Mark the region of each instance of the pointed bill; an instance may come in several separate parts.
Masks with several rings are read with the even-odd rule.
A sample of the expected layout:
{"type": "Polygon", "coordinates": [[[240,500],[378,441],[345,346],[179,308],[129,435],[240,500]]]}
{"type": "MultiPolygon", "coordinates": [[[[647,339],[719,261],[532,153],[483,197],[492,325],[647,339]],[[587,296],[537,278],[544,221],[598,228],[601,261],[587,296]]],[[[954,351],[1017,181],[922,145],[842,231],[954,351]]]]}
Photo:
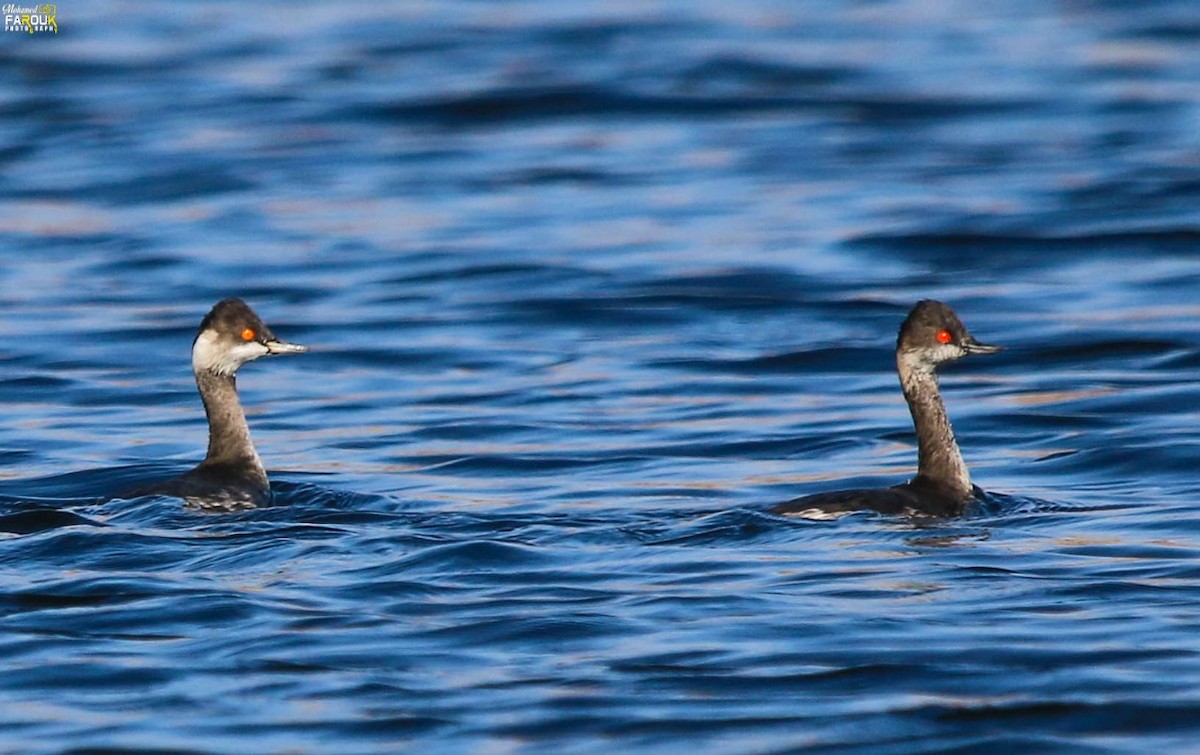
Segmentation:
{"type": "Polygon", "coordinates": [[[267,353],[273,355],[282,354],[303,353],[309,351],[308,347],[303,345],[275,340],[271,340],[264,343],[267,349],[267,353]]]}
{"type": "Polygon", "coordinates": [[[970,338],[964,341],[962,345],[967,354],[975,355],[976,354],[993,354],[1002,350],[1002,347],[978,342],[974,338],[970,338]]]}

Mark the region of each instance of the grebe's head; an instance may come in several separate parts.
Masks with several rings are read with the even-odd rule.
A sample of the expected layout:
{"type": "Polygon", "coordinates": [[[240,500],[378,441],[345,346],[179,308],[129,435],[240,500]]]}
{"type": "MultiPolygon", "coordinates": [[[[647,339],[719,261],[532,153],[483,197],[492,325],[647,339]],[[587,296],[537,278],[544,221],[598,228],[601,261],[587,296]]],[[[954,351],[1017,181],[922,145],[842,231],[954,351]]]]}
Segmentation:
{"type": "Polygon", "coordinates": [[[193,370],[198,373],[204,371],[223,376],[233,376],[243,364],[268,355],[306,352],[307,347],[278,340],[270,330],[246,303],[236,298],[229,298],[217,303],[201,322],[192,350],[193,370]]]}
{"type": "Polygon", "coordinates": [[[921,300],[914,306],[900,328],[897,343],[897,357],[930,370],[972,354],[993,354],[1000,351],[1001,347],[980,343],[972,336],[952,309],[944,303],[933,300],[921,300]]]}

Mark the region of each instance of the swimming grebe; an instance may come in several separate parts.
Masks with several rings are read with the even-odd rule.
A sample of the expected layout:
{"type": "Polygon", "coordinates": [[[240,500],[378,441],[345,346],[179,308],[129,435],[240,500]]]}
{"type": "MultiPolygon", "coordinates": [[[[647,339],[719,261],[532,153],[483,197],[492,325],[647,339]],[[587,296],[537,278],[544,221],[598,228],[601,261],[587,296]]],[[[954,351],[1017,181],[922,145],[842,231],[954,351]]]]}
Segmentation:
{"type": "Polygon", "coordinates": [[[918,443],[918,473],[911,481],[890,488],[846,490],[814,494],[774,506],[771,513],[812,518],[831,518],[850,511],[871,510],[889,514],[952,516],[962,514],[967,505],[980,491],[973,485],[956,441],[939,391],[936,370],[941,366],[969,355],[997,353],[1001,348],[980,343],[973,338],[950,307],[938,301],[922,300],[915,305],[899,330],[896,352],[897,367],[903,392],[912,416],[918,443]]]}
{"type": "Polygon", "coordinates": [[[138,494],[154,493],[176,496],[201,507],[235,508],[264,505],[271,501],[271,492],[266,472],[251,439],[244,412],[238,398],[235,380],[237,370],[246,363],[267,355],[303,353],[307,347],[278,340],[252,309],[240,299],[228,298],[216,304],[201,323],[192,347],[192,364],[196,383],[204,405],[209,427],[209,439],[206,457],[197,467],[164,484],[141,490],[138,494]]]}

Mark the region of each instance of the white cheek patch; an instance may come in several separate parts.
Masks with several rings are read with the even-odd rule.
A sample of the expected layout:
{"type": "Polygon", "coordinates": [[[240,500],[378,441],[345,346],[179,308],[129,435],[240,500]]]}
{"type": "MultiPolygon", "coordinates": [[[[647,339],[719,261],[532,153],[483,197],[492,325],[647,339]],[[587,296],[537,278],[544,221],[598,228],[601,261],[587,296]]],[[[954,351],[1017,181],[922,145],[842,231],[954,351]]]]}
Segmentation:
{"type": "Polygon", "coordinates": [[[223,345],[215,331],[207,330],[198,336],[193,347],[192,362],[194,371],[206,370],[220,375],[231,376],[235,374],[239,367],[248,362],[266,355],[269,351],[266,346],[256,341],[247,342],[227,347],[223,345]]]}
{"type": "Polygon", "coordinates": [[[901,375],[923,376],[932,375],[934,372],[934,364],[912,352],[902,351],[899,355],[898,359],[901,375]]]}
{"type": "Polygon", "coordinates": [[[952,343],[940,345],[936,350],[936,359],[940,362],[947,362],[956,360],[966,356],[964,349],[956,344],[952,343]]]}
{"type": "Polygon", "coordinates": [[[901,352],[898,358],[899,364],[903,371],[916,376],[925,376],[935,374],[936,368],[940,365],[955,361],[964,357],[966,353],[962,347],[952,343],[953,344],[940,344],[935,347],[926,349],[921,352],[901,352]]]}

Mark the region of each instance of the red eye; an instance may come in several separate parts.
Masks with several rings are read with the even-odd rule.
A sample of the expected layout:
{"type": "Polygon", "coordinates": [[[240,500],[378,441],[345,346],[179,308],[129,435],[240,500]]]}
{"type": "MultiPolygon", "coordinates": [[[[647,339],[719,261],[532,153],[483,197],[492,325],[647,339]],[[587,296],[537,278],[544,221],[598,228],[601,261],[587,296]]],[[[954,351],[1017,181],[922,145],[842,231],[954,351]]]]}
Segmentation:
{"type": "Polygon", "coordinates": [[[950,343],[953,339],[952,333],[948,330],[943,329],[937,332],[936,339],[939,343],[946,344],[950,343]]]}
{"type": "MultiPolygon", "coordinates": [[[[246,328],[242,331],[241,336],[244,341],[252,341],[256,335],[255,331],[251,328],[246,328]]],[[[940,339],[940,333],[939,336],[940,339]]]]}

